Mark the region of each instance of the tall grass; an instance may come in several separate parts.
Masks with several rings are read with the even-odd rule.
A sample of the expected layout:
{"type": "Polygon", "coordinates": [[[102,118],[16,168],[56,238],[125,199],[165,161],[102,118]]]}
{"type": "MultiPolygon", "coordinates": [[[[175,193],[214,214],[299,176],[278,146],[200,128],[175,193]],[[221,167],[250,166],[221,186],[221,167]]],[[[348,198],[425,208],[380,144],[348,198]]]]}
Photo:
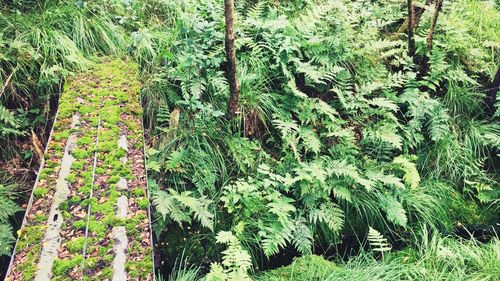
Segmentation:
{"type": "MultiPolygon", "coordinates": [[[[28,132],[32,130],[41,134],[44,132],[36,130],[49,117],[51,95],[61,92],[65,78],[72,73],[86,69],[93,55],[119,52],[124,46],[124,35],[122,30],[112,22],[108,15],[103,11],[97,12],[92,7],[80,9],[70,1],[45,1],[34,3],[22,1],[3,5],[0,10],[0,77],[0,83],[2,91],[0,95],[0,104],[11,110],[21,109],[29,113],[23,121],[22,131],[28,132]]],[[[15,137],[1,142],[11,142],[4,145],[14,149],[15,137]]],[[[16,153],[7,153],[12,156],[16,153]]]]}
{"type": "Polygon", "coordinates": [[[430,235],[425,232],[420,242],[413,247],[386,255],[381,260],[369,252],[362,253],[346,262],[340,261],[333,263],[325,261],[318,257],[305,257],[297,259],[292,265],[260,274],[256,279],[261,281],[282,280],[339,280],[368,281],[377,280],[381,281],[404,280],[464,280],[475,280],[492,281],[497,280],[500,275],[500,241],[497,236],[487,243],[481,243],[473,238],[466,240],[455,237],[442,237],[438,234],[430,235]]]}

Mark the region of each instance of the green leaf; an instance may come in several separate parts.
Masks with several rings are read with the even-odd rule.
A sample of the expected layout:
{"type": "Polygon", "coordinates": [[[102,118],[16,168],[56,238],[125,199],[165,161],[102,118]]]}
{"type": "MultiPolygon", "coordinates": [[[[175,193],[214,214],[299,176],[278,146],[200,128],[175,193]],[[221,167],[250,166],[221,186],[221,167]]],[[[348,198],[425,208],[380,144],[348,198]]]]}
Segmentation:
{"type": "Polygon", "coordinates": [[[404,172],[404,174],[403,178],[406,184],[410,186],[412,188],[417,188],[420,183],[420,176],[415,164],[408,159],[409,157],[413,158],[416,156],[405,156],[401,155],[393,159],[393,164],[395,164],[396,168],[404,172]]]}

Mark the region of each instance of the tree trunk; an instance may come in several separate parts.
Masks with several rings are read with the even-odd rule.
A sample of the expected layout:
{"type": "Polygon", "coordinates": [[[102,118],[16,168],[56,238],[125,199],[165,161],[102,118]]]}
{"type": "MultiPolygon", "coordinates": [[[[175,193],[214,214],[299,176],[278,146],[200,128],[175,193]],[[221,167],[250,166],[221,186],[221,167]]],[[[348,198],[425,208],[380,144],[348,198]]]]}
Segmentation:
{"type": "MultiPolygon", "coordinates": [[[[415,7],[414,10],[413,25],[415,30],[418,27],[421,16],[422,16],[426,9],[425,8],[415,7]]],[[[407,32],[408,26],[409,26],[408,19],[410,18],[406,18],[402,25],[401,25],[393,36],[397,36],[400,34],[407,32]]],[[[431,4],[432,1],[430,0],[426,0],[425,4],[426,6],[431,4]]]]}
{"type": "Polygon", "coordinates": [[[227,62],[227,76],[229,83],[230,91],[230,95],[228,105],[228,114],[230,119],[239,113],[238,107],[240,90],[237,78],[236,63],[236,56],[234,48],[235,35],[234,34],[234,0],[225,0],[225,32],[226,30],[225,39],[225,46],[227,62]]]}
{"type": "Polygon", "coordinates": [[[444,0],[436,0],[436,4],[433,18],[431,27],[430,27],[427,40],[427,45],[428,49],[432,49],[432,44],[433,36],[436,26],[438,17],[440,12],[442,8],[442,4],[444,0]]]}
{"type": "Polygon", "coordinates": [[[414,31],[414,14],[413,1],[411,0],[407,0],[408,10],[408,55],[413,58],[415,54],[415,50],[414,31]]]}
{"type": "Polygon", "coordinates": [[[499,92],[500,84],[500,68],[498,68],[494,79],[488,88],[487,94],[485,98],[485,102],[486,108],[489,113],[494,114],[495,112],[495,103],[497,99],[497,93],[499,92]]]}

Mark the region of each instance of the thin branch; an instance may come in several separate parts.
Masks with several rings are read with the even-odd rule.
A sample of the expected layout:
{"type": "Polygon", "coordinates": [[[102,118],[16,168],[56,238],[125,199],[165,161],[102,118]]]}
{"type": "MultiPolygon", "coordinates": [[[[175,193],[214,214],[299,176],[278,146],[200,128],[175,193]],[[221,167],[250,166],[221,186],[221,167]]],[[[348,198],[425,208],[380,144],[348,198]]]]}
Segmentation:
{"type": "Polygon", "coordinates": [[[414,57],[415,53],[414,29],[414,14],[413,1],[411,0],[407,0],[408,10],[408,54],[410,57],[414,57]]]}
{"type": "Polygon", "coordinates": [[[427,39],[427,46],[429,50],[432,49],[433,34],[434,34],[437,23],[438,18],[439,14],[442,9],[442,4],[444,0],[436,0],[436,4],[433,18],[431,27],[430,27],[427,39]]]}
{"type": "MultiPolygon", "coordinates": [[[[421,17],[426,10],[426,8],[424,7],[420,7],[416,6],[418,7],[414,7],[414,13],[413,22],[414,30],[418,27],[421,17]]],[[[408,18],[405,19],[405,20],[400,26],[397,31],[392,34],[391,37],[397,37],[402,34],[406,32],[407,32],[409,24],[408,22],[408,18]]],[[[431,4],[432,0],[426,0],[424,6],[427,6],[431,4]]]]}

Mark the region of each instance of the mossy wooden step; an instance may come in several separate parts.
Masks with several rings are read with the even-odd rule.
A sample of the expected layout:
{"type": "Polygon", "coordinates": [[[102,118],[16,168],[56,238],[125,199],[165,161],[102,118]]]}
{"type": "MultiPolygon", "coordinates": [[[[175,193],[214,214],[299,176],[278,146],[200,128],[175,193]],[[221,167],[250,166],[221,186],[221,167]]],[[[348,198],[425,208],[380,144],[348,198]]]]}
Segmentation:
{"type": "Polygon", "coordinates": [[[59,110],[46,152],[44,164],[40,170],[19,236],[6,280],[153,280],[152,246],[148,194],[144,158],[138,76],[135,65],[127,61],[115,59],[103,59],[89,72],[81,74],[67,82],[60,100],[59,110]]]}

